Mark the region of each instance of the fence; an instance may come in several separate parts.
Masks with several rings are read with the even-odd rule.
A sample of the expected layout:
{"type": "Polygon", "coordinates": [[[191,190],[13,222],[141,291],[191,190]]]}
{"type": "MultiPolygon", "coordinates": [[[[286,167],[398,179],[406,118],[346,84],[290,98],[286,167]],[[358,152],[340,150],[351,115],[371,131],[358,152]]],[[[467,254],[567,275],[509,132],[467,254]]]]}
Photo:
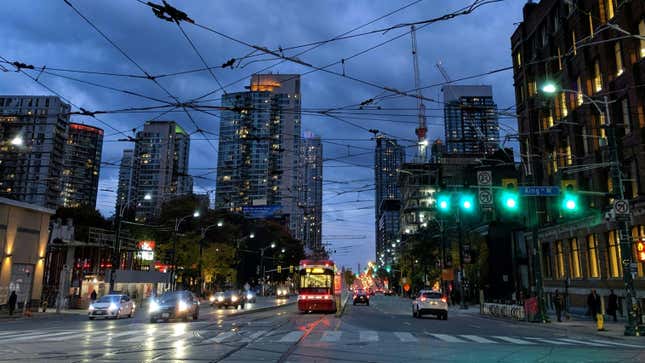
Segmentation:
{"type": "Polygon", "coordinates": [[[506,304],[490,303],[482,303],[480,310],[480,314],[494,316],[494,317],[511,318],[517,320],[526,320],[526,315],[524,307],[521,305],[506,304]]]}

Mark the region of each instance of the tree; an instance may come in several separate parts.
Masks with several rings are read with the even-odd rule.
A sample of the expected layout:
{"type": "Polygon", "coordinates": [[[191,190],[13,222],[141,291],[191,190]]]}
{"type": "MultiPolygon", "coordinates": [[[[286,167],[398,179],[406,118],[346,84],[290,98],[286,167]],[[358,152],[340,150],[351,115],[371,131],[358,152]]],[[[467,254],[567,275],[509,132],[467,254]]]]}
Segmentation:
{"type": "Polygon", "coordinates": [[[56,210],[56,214],[51,218],[55,220],[59,218],[64,222],[68,219],[72,219],[74,226],[75,239],[79,241],[87,241],[89,237],[89,231],[90,227],[103,228],[109,228],[110,224],[100,213],[99,211],[87,205],[84,205],[79,207],[61,207],[56,210]]]}
{"type": "Polygon", "coordinates": [[[350,270],[345,270],[344,273],[344,278],[345,286],[348,287],[349,287],[353,285],[355,280],[356,280],[356,275],[350,270]]]}

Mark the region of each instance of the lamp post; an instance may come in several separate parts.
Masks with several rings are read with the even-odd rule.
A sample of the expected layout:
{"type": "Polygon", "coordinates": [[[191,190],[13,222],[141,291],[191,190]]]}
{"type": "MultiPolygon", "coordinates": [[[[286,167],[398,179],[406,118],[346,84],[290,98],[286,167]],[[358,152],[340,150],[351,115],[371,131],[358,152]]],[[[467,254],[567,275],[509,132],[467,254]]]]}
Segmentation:
{"type": "Polygon", "coordinates": [[[266,295],[265,294],[265,273],[264,260],[264,256],[265,250],[270,249],[268,248],[274,249],[276,246],[275,242],[272,242],[270,245],[262,248],[260,248],[260,253],[261,263],[260,270],[262,274],[262,296],[266,295]]]}
{"type": "Polygon", "coordinates": [[[196,218],[200,216],[199,210],[194,212],[195,213],[180,218],[176,218],[173,236],[173,251],[172,268],[170,277],[171,281],[170,280],[171,289],[174,291],[176,287],[176,277],[177,251],[176,253],[177,245],[178,233],[181,223],[187,219],[192,217],[196,218]]]}
{"type": "MultiPolygon", "coordinates": [[[[609,150],[610,160],[610,171],[613,188],[613,196],[618,199],[624,200],[624,190],[622,182],[622,174],[618,152],[616,136],[616,128],[611,122],[611,116],[609,108],[610,103],[606,95],[600,100],[594,99],[579,91],[559,88],[554,83],[546,83],[542,89],[545,93],[552,94],[558,91],[576,94],[593,105],[599,113],[604,115],[606,123],[602,126],[606,129],[607,139],[607,145],[609,150]]],[[[631,266],[633,259],[631,227],[627,218],[617,218],[615,221],[619,234],[620,244],[620,250],[622,258],[623,278],[625,286],[625,299],[628,305],[627,321],[625,326],[624,335],[629,336],[633,336],[638,334],[637,327],[639,316],[638,304],[636,297],[631,270],[631,266]]]]}
{"type": "Polygon", "coordinates": [[[210,225],[206,227],[202,227],[201,229],[199,247],[199,281],[200,285],[199,290],[200,295],[202,295],[205,282],[203,278],[203,264],[202,260],[203,256],[203,248],[205,241],[207,231],[208,231],[216,227],[220,229],[223,225],[223,221],[218,221],[216,224],[210,225]]]}

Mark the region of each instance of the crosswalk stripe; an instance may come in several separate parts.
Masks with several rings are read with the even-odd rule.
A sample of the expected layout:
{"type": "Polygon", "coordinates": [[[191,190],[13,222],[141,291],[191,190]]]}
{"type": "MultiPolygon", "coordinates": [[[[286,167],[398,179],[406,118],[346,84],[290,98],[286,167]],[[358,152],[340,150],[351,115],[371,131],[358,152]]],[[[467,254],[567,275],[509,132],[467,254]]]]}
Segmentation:
{"type": "Polygon", "coordinates": [[[402,342],[416,342],[419,340],[418,339],[408,332],[394,332],[394,335],[402,342]]]}
{"type": "Polygon", "coordinates": [[[619,346],[631,347],[640,348],[645,348],[645,346],[641,345],[636,345],[623,343],[608,341],[604,341],[593,339],[589,339],[589,340],[597,343],[614,345],[619,346]]]}
{"type": "Polygon", "coordinates": [[[456,337],[451,335],[441,334],[429,334],[432,336],[436,338],[445,342],[454,343],[464,343],[465,341],[456,337]]]}
{"type": "Polygon", "coordinates": [[[497,342],[479,336],[473,335],[461,335],[459,336],[477,343],[490,344],[497,344],[497,342]]]}
{"type": "Polygon", "coordinates": [[[366,331],[360,331],[359,336],[360,341],[363,342],[375,342],[379,340],[378,334],[376,331],[368,330],[366,331]]]}
{"type": "Polygon", "coordinates": [[[25,334],[15,337],[7,337],[3,338],[3,342],[16,342],[26,340],[34,339],[38,339],[42,337],[46,337],[49,333],[45,333],[41,332],[36,333],[34,332],[35,333],[25,334]]]}
{"type": "Polygon", "coordinates": [[[223,332],[214,337],[207,340],[205,341],[209,343],[211,342],[220,343],[227,339],[236,334],[237,333],[230,331],[226,331],[228,332],[223,332]]]}
{"type": "Polygon", "coordinates": [[[591,342],[587,341],[579,340],[564,338],[559,338],[559,340],[572,343],[600,347],[605,347],[609,346],[607,344],[603,344],[591,342]]]}
{"type": "Polygon", "coordinates": [[[516,338],[509,337],[505,336],[492,336],[497,339],[498,339],[515,344],[530,345],[536,344],[535,343],[528,341],[516,338]]]}
{"type": "Polygon", "coordinates": [[[326,342],[335,342],[339,341],[342,333],[341,331],[325,331],[322,336],[321,341],[326,342]]]}
{"type": "Polygon", "coordinates": [[[111,333],[107,335],[107,337],[112,339],[117,338],[121,338],[119,337],[131,335],[138,334],[141,332],[137,330],[131,331],[133,330],[130,330],[128,331],[116,333],[111,333]]]}
{"type": "Polygon", "coordinates": [[[56,333],[52,333],[46,334],[48,335],[40,340],[44,341],[62,341],[75,337],[78,333],[78,331],[63,331],[61,332],[56,333]]]}
{"type": "Polygon", "coordinates": [[[543,338],[531,337],[525,337],[525,339],[529,339],[533,340],[538,341],[549,344],[562,345],[571,345],[571,343],[563,342],[556,340],[552,340],[543,338]]]}
{"type": "Polygon", "coordinates": [[[248,339],[252,341],[257,339],[267,333],[267,330],[261,330],[249,335],[248,339]]]}
{"type": "Polygon", "coordinates": [[[292,342],[292,343],[297,341],[304,335],[304,331],[292,331],[287,334],[280,339],[279,342],[292,342]]]}

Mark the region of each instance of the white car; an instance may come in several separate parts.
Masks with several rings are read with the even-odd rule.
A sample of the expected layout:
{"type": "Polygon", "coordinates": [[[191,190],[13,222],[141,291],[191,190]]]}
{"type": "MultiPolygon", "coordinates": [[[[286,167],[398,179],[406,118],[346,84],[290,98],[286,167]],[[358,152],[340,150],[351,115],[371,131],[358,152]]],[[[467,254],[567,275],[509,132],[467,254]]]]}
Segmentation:
{"type": "Polygon", "coordinates": [[[134,316],[136,305],[127,295],[117,294],[112,295],[104,295],[97,300],[90,304],[88,311],[88,316],[90,320],[94,320],[96,318],[117,319],[124,316],[130,317],[134,316]]]}
{"type": "Polygon", "coordinates": [[[447,300],[440,291],[432,290],[421,290],[415,299],[412,303],[412,313],[413,317],[418,318],[422,317],[423,314],[430,314],[435,315],[440,319],[447,320],[448,316],[448,307],[447,300]]]}

